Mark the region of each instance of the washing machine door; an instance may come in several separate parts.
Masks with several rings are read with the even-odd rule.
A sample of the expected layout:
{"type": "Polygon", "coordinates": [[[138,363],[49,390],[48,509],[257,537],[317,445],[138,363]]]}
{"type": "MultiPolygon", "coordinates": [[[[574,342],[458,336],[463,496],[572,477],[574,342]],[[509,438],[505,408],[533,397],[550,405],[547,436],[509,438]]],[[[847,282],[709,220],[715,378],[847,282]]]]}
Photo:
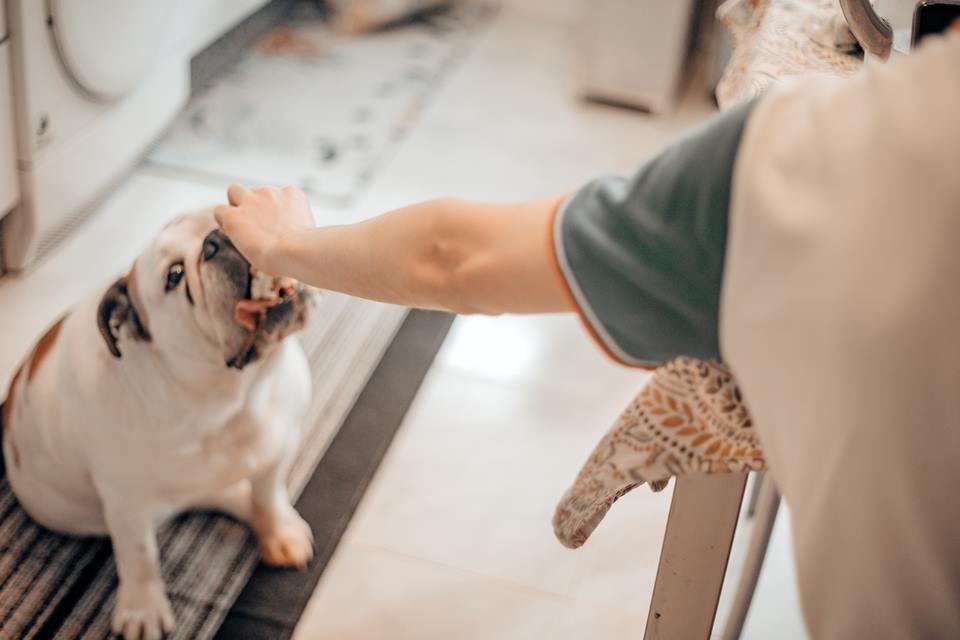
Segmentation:
{"type": "Polygon", "coordinates": [[[135,87],[153,63],[170,34],[175,22],[176,2],[161,0],[48,0],[52,34],[59,55],[66,70],[79,87],[92,98],[101,101],[112,101],[122,97],[135,87]]]}

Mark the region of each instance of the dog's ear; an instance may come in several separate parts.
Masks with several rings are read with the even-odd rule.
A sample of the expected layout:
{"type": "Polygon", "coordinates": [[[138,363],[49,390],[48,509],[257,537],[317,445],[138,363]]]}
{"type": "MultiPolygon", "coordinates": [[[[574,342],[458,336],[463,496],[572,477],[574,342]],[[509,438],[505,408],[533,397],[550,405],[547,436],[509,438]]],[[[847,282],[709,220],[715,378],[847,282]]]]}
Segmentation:
{"type": "Polygon", "coordinates": [[[150,341],[151,337],[143,324],[137,311],[131,300],[128,288],[127,278],[123,277],[116,281],[105,293],[100,302],[97,313],[99,329],[109,350],[114,357],[121,358],[121,353],[117,345],[121,329],[126,323],[130,323],[132,335],[138,340],[150,341]]]}

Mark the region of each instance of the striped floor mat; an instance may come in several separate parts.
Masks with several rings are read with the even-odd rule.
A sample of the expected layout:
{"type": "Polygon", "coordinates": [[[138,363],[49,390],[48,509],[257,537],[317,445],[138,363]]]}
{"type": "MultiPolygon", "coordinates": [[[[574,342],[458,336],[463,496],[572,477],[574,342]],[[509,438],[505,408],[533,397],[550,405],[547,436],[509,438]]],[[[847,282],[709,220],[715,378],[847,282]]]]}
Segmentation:
{"type": "MultiPolygon", "coordinates": [[[[98,640],[109,638],[110,614],[115,603],[117,578],[108,539],[74,539],[51,533],[32,523],[19,507],[5,478],[0,479],[0,638],[44,639],[51,638],[98,640]]],[[[348,298],[335,294],[326,294],[305,330],[299,336],[310,361],[313,378],[313,401],[305,426],[300,454],[292,469],[289,482],[292,494],[299,495],[406,314],[406,309],[348,298]]],[[[213,636],[258,562],[257,546],[247,527],[225,517],[212,514],[189,513],[166,525],[159,534],[162,570],[177,619],[177,628],[169,638],[202,640],[213,636]]]]}

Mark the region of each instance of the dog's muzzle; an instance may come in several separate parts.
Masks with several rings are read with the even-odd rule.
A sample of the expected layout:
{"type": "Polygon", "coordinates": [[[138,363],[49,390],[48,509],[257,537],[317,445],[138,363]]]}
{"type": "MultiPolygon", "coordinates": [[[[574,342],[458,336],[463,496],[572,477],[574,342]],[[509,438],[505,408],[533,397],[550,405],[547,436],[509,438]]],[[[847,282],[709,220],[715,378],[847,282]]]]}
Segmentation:
{"type": "Polygon", "coordinates": [[[234,323],[246,330],[246,338],[238,351],[226,361],[227,366],[240,370],[257,358],[266,345],[277,342],[302,327],[306,316],[306,308],[311,296],[305,286],[292,278],[275,278],[259,272],[242,256],[229,239],[220,229],[214,229],[204,239],[201,258],[204,263],[213,264],[225,274],[229,285],[235,288],[237,299],[232,309],[234,323]]]}

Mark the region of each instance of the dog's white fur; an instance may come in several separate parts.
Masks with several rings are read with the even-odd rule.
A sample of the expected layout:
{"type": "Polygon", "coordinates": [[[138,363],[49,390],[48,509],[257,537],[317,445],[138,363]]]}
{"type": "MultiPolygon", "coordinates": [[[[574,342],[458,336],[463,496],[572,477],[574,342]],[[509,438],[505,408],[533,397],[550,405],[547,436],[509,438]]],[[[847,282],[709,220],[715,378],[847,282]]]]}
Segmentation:
{"type": "Polygon", "coordinates": [[[120,356],[112,355],[98,329],[99,294],[82,303],[42,340],[17,374],[8,394],[3,449],[9,481],[25,510],[41,525],[73,535],[111,535],[120,582],[112,629],[129,640],[154,639],[173,629],[174,619],[161,577],[155,533],[158,524],[184,510],[206,508],[221,510],[251,525],[259,539],[264,560],[277,565],[302,566],[313,556],[310,529],[289,502],[285,481],[310,396],[310,370],[298,341],[286,337],[262,350],[261,357],[241,370],[226,367],[225,359],[243,335],[229,315],[231,293],[217,292],[219,278],[201,256],[204,239],[216,226],[210,210],[186,215],[166,227],[136,261],[127,282],[150,339],[139,338],[130,320],[115,328],[120,356]],[[183,259],[193,305],[181,286],[170,292],[163,291],[170,262],[183,259]]]}

